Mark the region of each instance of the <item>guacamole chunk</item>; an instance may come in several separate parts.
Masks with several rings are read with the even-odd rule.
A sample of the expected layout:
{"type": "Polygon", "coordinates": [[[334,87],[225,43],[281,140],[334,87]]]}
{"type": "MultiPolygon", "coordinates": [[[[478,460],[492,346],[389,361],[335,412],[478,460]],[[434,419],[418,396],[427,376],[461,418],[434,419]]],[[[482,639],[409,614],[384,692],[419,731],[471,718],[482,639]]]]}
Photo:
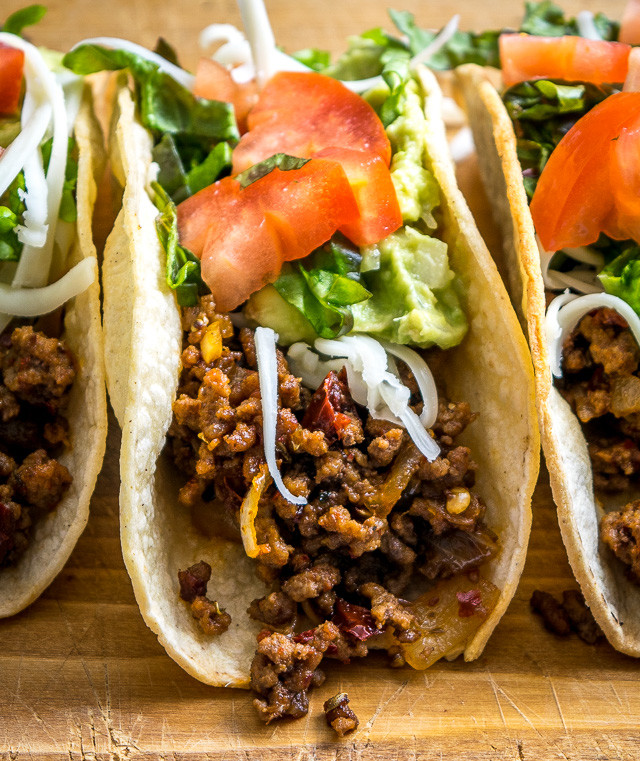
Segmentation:
{"type": "Polygon", "coordinates": [[[424,120],[422,99],[417,82],[412,80],[407,83],[400,104],[400,114],[387,129],[393,152],[391,173],[405,224],[403,228],[387,237],[364,256],[369,271],[362,274],[364,284],[373,295],[365,302],[352,306],[355,331],[368,333],[397,343],[414,345],[425,348],[435,344],[443,348],[452,347],[461,341],[467,329],[466,320],[456,293],[456,277],[449,267],[446,243],[428,235],[437,225],[434,214],[440,202],[440,190],[433,175],[425,166],[424,120]]]}

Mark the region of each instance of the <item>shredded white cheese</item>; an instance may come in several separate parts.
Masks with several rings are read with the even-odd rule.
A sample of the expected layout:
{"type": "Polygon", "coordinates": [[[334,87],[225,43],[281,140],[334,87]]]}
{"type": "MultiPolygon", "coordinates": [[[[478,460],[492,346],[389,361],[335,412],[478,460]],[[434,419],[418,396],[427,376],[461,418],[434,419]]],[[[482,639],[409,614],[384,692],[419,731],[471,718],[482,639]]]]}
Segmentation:
{"type": "Polygon", "coordinates": [[[287,501],[297,505],[304,505],[308,501],[303,497],[297,497],[288,490],[283,481],[276,462],[276,435],[278,411],[278,381],[276,347],[277,336],[271,328],[258,327],[255,332],[255,342],[262,407],[263,425],[263,442],[265,457],[270,474],[278,490],[287,501]]]}
{"type": "Polygon", "coordinates": [[[603,40],[597,29],[594,22],[594,16],[592,12],[584,9],[583,11],[579,12],[576,19],[579,35],[585,39],[596,40],[603,40]]]}

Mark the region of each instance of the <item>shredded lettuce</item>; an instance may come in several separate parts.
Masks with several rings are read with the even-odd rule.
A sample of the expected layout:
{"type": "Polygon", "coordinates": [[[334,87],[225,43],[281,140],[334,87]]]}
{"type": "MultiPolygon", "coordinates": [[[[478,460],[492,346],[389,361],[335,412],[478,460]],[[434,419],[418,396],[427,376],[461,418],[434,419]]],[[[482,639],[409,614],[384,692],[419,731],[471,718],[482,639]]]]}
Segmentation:
{"type": "Polygon", "coordinates": [[[165,134],[152,150],[153,160],[159,165],[158,181],[176,204],[210,185],[222,176],[229,173],[231,166],[231,149],[227,142],[218,143],[208,154],[194,146],[189,146],[190,151],[185,144],[180,144],[171,134],[165,134]],[[185,168],[185,161],[189,168],[185,168]]]}
{"type": "Polygon", "coordinates": [[[535,80],[517,84],[503,93],[503,101],[514,124],[517,140],[517,152],[523,171],[523,178],[528,197],[532,198],[539,177],[551,153],[563,137],[584,114],[607,97],[619,89],[612,85],[596,85],[588,83],[569,84],[550,80],[535,80]]]}
{"type": "MultiPolygon", "coordinates": [[[[562,9],[550,0],[545,0],[541,2],[525,2],[525,16],[519,31],[538,36],[559,36],[570,35],[579,36],[580,32],[575,18],[566,18],[562,9]]],[[[602,13],[596,13],[594,17],[594,24],[602,39],[612,41],[618,40],[619,24],[609,19],[602,13]]]]}
{"type": "Polygon", "coordinates": [[[158,136],[167,134],[187,136],[215,141],[237,141],[239,137],[232,104],[219,101],[198,98],[169,75],[159,69],[158,65],[126,50],[108,48],[92,44],[80,46],[66,54],[63,60],[64,65],[76,74],[85,75],[105,70],[129,69],[135,81],[140,109],[141,122],[158,136]]]}
{"type": "MultiPolygon", "coordinates": [[[[76,197],[75,198],[78,171],[78,167],[76,145],[75,139],[71,136],[68,141],[67,163],[65,169],[65,175],[58,217],[65,222],[75,222],[77,218],[77,214],[76,197]]],[[[45,172],[47,171],[51,154],[53,138],[51,138],[42,144],[41,150],[45,172]]]]}
{"type": "Polygon", "coordinates": [[[208,291],[201,278],[201,271],[200,262],[191,251],[181,246],[178,241],[176,206],[158,182],[153,182],[152,187],[155,193],[154,202],[160,213],[156,220],[156,227],[159,239],[166,253],[166,282],[171,289],[176,291],[177,302],[182,306],[195,306],[198,302],[198,296],[208,291]]]}
{"type": "Polygon", "coordinates": [[[274,286],[282,298],[298,310],[312,325],[318,336],[326,338],[333,338],[349,333],[353,326],[352,305],[362,302],[371,297],[371,293],[361,284],[359,271],[361,259],[359,254],[337,236],[301,261],[285,265],[274,286]]]}

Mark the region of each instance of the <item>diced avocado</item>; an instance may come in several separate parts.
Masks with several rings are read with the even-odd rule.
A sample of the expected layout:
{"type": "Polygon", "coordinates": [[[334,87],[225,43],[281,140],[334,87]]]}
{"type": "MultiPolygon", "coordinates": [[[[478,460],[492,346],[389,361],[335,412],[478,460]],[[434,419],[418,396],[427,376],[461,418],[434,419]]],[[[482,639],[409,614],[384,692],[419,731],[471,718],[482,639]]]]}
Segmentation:
{"type": "Polygon", "coordinates": [[[312,344],[317,336],[311,324],[298,310],[283,299],[273,285],[268,285],[253,294],[249,299],[243,310],[246,317],[260,325],[271,328],[279,335],[278,344],[283,345],[289,345],[298,341],[302,341],[312,344]]]}

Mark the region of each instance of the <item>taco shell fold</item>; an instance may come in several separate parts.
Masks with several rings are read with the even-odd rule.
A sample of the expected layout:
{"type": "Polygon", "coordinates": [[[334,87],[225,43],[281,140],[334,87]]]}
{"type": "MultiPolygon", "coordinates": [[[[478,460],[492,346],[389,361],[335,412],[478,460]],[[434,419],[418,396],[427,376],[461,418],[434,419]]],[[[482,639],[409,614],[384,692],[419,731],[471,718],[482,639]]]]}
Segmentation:
{"type": "MultiPolygon", "coordinates": [[[[120,510],[123,553],[143,617],[170,655],[193,676],[208,684],[246,687],[260,625],[245,614],[251,601],[267,592],[241,546],[217,537],[207,538],[195,530],[186,511],[178,505],[179,475],[162,454],[178,382],[182,340],[180,317],[175,297],[166,285],[164,255],[155,231],[156,210],[147,193],[151,163],[151,137],[139,123],[129,89],[124,87],[118,92],[111,151],[118,165],[114,174],[126,178],[122,209],[106,247],[104,270],[107,385],[122,429],[120,510]],[[216,637],[207,637],[196,627],[186,606],[180,601],[177,571],[204,559],[213,569],[211,580],[218,600],[232,616],[231,629],[216,637]]],[[[461,345],[447,352],[440,380],[450,398],[467,400],[480,417],[460,440],[472,447],[478,464],[476,488],[487,504],[486,524],[500,536],[502,552],[483,568],[487,577],[502,590],[496,606],[464,648],[465,660],[477,659],[512,598],[523,567],[531,523],[530,503],[539,467],[539,438],[534,405],[533,373],[526,343],[497,271],[479,235],[456,183],[441,118],[441,97],[432,74],[425,72],[421,82],[425,95],[427,124],[425,164],[432,170],[443,192],[444,239],[449,246],[451,265],[462,280],[469,332],[461,345]]]]}
{"type": "Polygon", "coordinates": [[[628,581],[623,567],[599,541],[599,523],[602,512],[594,493],[592,470],[585,437],[577,417],[553,385],[549,354],[545,340],[545,293],[535,232],[522,180],[522,173],[516,150],[516,139],[511,121],[500,97],[484,68],[471,64],[458,68],[457,73],[473,132],[481,175],[503,235],[505,279],[511,298],[527,329],[535,376],[537,406],[543,447],[562,536],[571,566],[589,607],[610,643],[618,650],[629,655],[640,657],[640,587],[628,581]]]}
{"type": "MultiPolygon", "coordinates": [[[[11,616],[28,606],[42,593],[64,566],[88,520],[90,501],[105,452],[107,425],[103,338],[100,309],[100,287],[97,277],[94,283],[65,306],[63,338],[73,353],[77,363],[77,373],[65,412],[69,425],[70,445],[58,459],[69,471],[73,479],[71,486],[53,512],[37,520],[28,547],[15,564],[0,570],[0,617],[11,616]]],[[[64,268],[70,268],[83,258],[96,255],[92,234],[92,217],[97,191],[96,178],[100,177],[105,162],[102,134],[93,113],[89,90],[85,88],[82,104],[76,120],[74,132],[78,148],[79,158],[76,198],[77,206],[77,234],[64,268]]]]}

